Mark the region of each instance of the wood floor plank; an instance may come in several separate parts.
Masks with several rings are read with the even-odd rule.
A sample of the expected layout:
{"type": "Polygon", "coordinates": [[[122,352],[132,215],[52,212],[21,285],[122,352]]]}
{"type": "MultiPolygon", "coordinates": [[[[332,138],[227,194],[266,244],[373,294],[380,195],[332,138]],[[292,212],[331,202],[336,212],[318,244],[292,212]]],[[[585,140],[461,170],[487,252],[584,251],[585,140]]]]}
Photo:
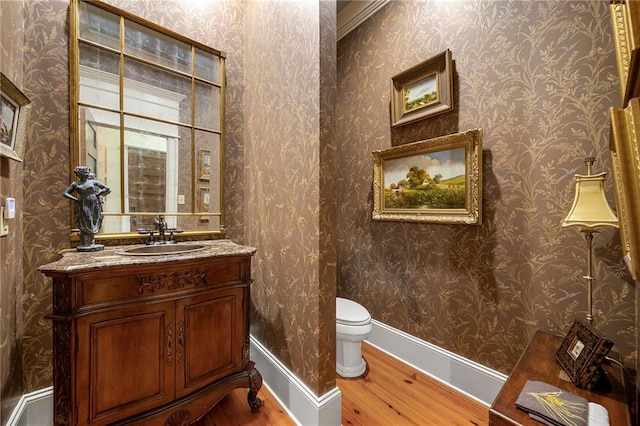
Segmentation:
{"type": "Polygon", "coordinates": [[[231,392],[226,396],[202,419],[194,424],[194,426],[227,426],[238,425],[261,426],[295,426],[295,423],[287,414],[279,403],[264,386],[258,393],[258,397],[264,402],[257,413],[252,412],[247,402],[247,389],[237,389],[231,392]]]}
{"type": "Polygon", "coordinates": [[[368,344],[364,343],[362,347],[364,357],[368,364],[368,372],[364,378],[354,380],[338,378],[336,383],[342,392],[343,402],[342,425],[391,425],[398,426],[409,425],[432,426],[461,425],[488,425],[488,408],[482,404],[457,392],[436,380],[429,377],[368,344]]]}
{"type": "MultiPolygon", "coordinates": [[[[348,379],[337,377],[336,384],[342,392],[342,426],[425,426],[488,425],[488,407],[456,391],[444,384],[426,375],[368,344],[363,343],[362,348],[364,357],[368,364],[368,370],[364,378],[348,379]]],[[[228,395],[201,420],[194,425],[199,426],[218,426],[239,425],[262,426],[284,426],[295,425],[275,398],[263,386],[258,395],[264,402],[258,413],[252,413],[246,401],[247,389],[235,389],[228,395]]]]}

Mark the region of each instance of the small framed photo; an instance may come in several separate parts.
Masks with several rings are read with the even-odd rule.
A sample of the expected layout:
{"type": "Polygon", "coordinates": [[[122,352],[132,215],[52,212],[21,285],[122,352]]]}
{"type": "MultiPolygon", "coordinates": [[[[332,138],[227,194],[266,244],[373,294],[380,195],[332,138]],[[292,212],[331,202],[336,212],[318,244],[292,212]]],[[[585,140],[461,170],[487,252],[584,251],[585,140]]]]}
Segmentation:
{"type": "Polygon", "coordinates": [[[210,211],[210,189],[207,187],[200,187],[199,192],[199,213],[209,213],[210,211]]]}
{"type": "Polygon", "coordinates": [[[403,145],[373,152],[374,162],[374,175],[373,179],[374,203],[372,218],[376,220],[480,225],[482,221],[481,209],[482,203],[482,132],[480,128],[469,131],[403,145]]]}
{"type": "Polygon", "coordinates": [[[211,168],[211,151],[208,149],[201,149],[199,157],[199,180],[210,180],[211,168]]]}
{"type": "Polygon", "coordinates": [[[0,73],[0,155],[22,162],[23,160],[26,140],[27,126],[31,108],[30,100],[10,81],[4,74],[0,73]]]}
{"type": "Polygon", "coordinates": [[[576,319],[570,329],[556,353],[556,360],[569,377],[572,382],[579,388],[586,388],[598,371],[603,360],[613,346],[613,342],[607,339],[600,334],[593,327],[578,319],[576,319]]]}
{"type": "Polygon", "coordinates": [[[447,50],[393,77],[391,83],[391,123],[392,127],[398,126],[453,110],[454,106],[453,97],[453,67],[451,51],[447,50]]]}

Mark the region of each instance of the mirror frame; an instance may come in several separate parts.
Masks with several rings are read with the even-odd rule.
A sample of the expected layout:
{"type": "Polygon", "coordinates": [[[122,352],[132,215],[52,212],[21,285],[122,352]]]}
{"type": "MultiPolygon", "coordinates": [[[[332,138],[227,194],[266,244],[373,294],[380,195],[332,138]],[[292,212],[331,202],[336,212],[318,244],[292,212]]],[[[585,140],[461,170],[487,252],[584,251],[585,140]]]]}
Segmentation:
{"type": "MultiPolygon", "coordinates": [[[[197,49],[212,54],[220,59],[220,82],[211,85],[220,88],[220,114],[219,181],[219,199],[220,211],[210,214],[198,212],[197,205],[198,178],[200,172],[197,168],[198,154],[193,139],[191,143],[192,161],[191,184],[191,213],[165,212],[137,212],[133,213],[124,211],[124,203],[121,203],[121,213],[105,213],[104,216],[118,217],[135,216],[156,216],[160,214],[168,216],[196,218],[202,220],[208,217],[219,217],[219,228],[214,230],[182,230],[179,236],[202,236],[211,235],[222,236],[226,235],[225,222],[224,187],[225,183],[225,90],[226,80],[225,67],[226,53],[193,40],[99,0],[71,0],[70,7],[70,53],[69,57],[70,67],[69,97],[70,101],[70,154],[69,175],[70,181],[77,180],[74,171],[76,166],[83,165],[80,160],[79,97],[79,85],[80,81],[79,68],[80,59],[79,42],[80,35],[79,28],[79,11],[80,3],[85,3],[119,16],[121,23],[124,19],[191,46],[192,53],[197,49]]],[[[146,238],[137,232],[101,233],[95,235],[95,240],[122,240],[146,238]]],[[[74,209],[71,209],[71,241],[79,241],[76,225],[74,209]]],[[[192,121],[189,126],[194,131],[197,127],[192,121]]],[[[122,168],[122,154],[121,152],[120,173],[124,176],[122,168]]],[[[122,195],[126,183],[121,179],[122,195]]],[[[123,137],[124,129],[120,126],[121,142],[123,137]]],[[[144,63],[153,64],[152,60],[144,63]]],[[[192,70],[191,79],[195,78],[192,70]]],[[[215,167],[215,163],[210,166],[215,167]]]]}

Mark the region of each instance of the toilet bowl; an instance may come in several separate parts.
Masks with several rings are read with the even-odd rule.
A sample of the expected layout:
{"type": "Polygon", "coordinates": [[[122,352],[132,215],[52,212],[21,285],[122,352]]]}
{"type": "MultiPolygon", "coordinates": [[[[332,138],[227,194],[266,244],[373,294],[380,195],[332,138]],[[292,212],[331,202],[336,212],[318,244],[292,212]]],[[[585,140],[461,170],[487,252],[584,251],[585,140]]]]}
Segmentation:
{"type": "Polygon", "coordinates": [[[336,329],[337,333],[336,338],[337,347],[336,368],[338,374],[343,377],[348,378],[358,377],[364,374],[366,370],[366,363],[361,354],[361,342],[368,337],[372,329],[370,313],[363,306],[351,300],[337,297],[336,300],[336,329]]]}

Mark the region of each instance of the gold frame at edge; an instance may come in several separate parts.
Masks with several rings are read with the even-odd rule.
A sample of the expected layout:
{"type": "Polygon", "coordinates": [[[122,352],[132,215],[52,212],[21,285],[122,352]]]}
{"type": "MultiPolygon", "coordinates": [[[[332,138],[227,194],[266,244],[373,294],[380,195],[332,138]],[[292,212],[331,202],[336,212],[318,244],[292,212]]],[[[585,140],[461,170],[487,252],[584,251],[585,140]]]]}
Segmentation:
{"type": "Polygon", "coordinates": [[[617,67],[619,76],[621,96],[623,103],[623,107],[626,107],[630,99],[640,95],[640,85],[638,81],[640,76],[640,2],[636,1],[629,1],[611,0],[610,9],[616,53],[617,67]]]}
{"type": "Polygon", "coordinates": [[[445,50],[437,55],[420,63],[405,71],[392,77],[391,82],[391,126],[394,127],[403,125],[429,117],[450,111],[454,109],[453,86],[453,67],[452,54],[450,50],[445,50]],[[430,105],[412,111],[404,112],[403,90],[409,83],[415,82],[435,72],[437,73],[438,90],[439,100],[430,105]]]}
{"type": "Polygon", "coordinates": [[[481,225],[482,221],[482,129],[474,129],[468,131],[412,143],[391,148],[372,152],[374,163],[374,174],[373,178],[374,204],[372,216],[372,220],[452,224],[464,224],[481,225]],[[420,210],[398,209],[384,209],[384,175],[383,164],[384,160],[416,155],[422,153],[436,152],[465,147],[465,209],[430,209],[420,210]]]}
{"type": "Polygon", "coordinates": [[[639,276],[638,270],[640,266],[640,144],[638,139],[640,135],[640,98],[633,98],[625,109],[611,108],[611,129],[610,152],[612,160],[614,183],[616,195],[617,214],[620,222],[620,233],[622,242],[624,259],[634,280],[638,280],[639,276]]]}

